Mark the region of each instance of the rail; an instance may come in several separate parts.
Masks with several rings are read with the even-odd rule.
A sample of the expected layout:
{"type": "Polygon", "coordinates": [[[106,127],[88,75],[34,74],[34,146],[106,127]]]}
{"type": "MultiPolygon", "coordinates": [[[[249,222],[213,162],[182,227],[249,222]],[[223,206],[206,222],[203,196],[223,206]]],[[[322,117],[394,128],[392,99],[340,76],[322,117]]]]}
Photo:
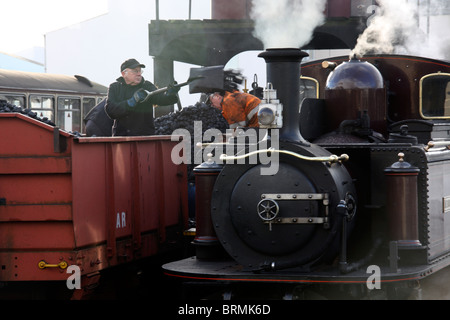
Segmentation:
{"type": "Polygon", "coordinates": [[[335,155],[331,155],[326,157],[313,157],[305,156],[286,150],[280,150],[269,148],[270,149],[259,150],[253,151],[243,155],[237,156],[229,156],[223,153],[220,157],[221,160],[238,160],[246,158],[256,154],[268,152],[272,153],[273,152],[285,154],[293,156],[302,160],[320,162],[327,162],[334,163],[339,162],[346,161],[350,158],[347,154],[343,154],[339,156],[335,155]]]}

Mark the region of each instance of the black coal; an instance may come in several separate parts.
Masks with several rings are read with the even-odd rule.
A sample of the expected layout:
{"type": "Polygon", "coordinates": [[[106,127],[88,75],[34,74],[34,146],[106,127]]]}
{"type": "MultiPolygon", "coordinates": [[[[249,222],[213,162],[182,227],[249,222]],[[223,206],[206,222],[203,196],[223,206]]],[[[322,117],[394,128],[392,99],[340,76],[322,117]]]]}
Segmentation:
{"type": "MultiPolygon", "coordinates": [[[[159,117],[154,120],[155,126],[155,131],[157,135],[171,135],[175,130],[180,128],[188,130],[191,136],[191,160],[188,166],[188,179],[193,181],[194,177],[192,171],[198,164],[194,164],[195,153],[201,150],[194,145],[194,127],[195,121],[201,121],[202,137],[205,131],[209,129],[215,129],[219,130],[224,134],[229,127],[227,121],[225,120],[220,111],[204,103],[198,102],[194,106],[184,107],[181,111],[174,113],[170,113],[166,115],[159,117]]],[[[203,141],[201,142],[211,142],[213,141],[203,141]]]]}
{"type": "Polygon", "coordinates": [[[56,125],[50,120],[46,117],[41,118],[36,115],[38,114],[30,109],[28,109],[24,108],[13,105],[4,100],[0,100],[0,113],[19,113],[40,121],[52,126],[56,125]]]}
{"type": "Polygon", "coordinates": [[[207,130],[213,128],[217,129],[224,133],[229,128],[227,123],[220,111],[203,103],[198,102],[194,106],[184,107],[181,111],[174,113],[170,113],[166,115],[159,117],[154,120],[155,126],[155,131],[157,135],[168,135],[172,134],[174,130],[181,128],[188,130],[193,137],[194,131],[194,121],[201,121],[202,125],[202,134],[207,130]]]}

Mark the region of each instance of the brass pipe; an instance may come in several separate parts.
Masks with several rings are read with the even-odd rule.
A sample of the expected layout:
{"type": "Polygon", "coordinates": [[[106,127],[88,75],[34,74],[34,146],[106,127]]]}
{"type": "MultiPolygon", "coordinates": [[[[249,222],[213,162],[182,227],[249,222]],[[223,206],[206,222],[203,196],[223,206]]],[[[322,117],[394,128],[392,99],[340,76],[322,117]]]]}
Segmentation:
{"type": "Polygon", "coordinates": [[[285,150],[277,150],[272,148],[268,148],[270,149],[258,150],[243,155],[237,156],[229,156],[223,153],[220,157],[221,160],[237,160],[246,158],[251,156],[257,154],[265,152],[274,152],[281,153],[293,156],[302,160],[320,162],[327,162],[334,163],[342,161],[346,161],[350,158],[347,154],[343,154],[340,156],[333,155],[326,157],[310,157],[301,155],[294,152],[289,151],[285,150]]]}

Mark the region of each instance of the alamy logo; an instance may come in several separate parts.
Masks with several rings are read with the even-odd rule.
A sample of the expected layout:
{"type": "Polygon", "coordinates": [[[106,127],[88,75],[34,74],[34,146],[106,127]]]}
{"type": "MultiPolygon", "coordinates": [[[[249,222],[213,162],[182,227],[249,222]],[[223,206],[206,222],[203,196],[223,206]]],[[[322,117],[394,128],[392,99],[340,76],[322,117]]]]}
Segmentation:
{"type": "Polygon", "coordinates": [[[71,274],[66,281],[66,285],[69,290],[77,289],[81,289],[81,271],[79,266],[75,265],[71,265],[67,268],[66,272],[71,274]]]}
{"type": "Polygon", "coordinates": [[[367,287],[369,290],[376,289],[381,289],[381,271],[379,266],[375,265],[371,265],[367,268],[366,272],[371,274],[368,278],[366,282],[367,287]]]}
{"type": "MultiPolygon", "coordinates": [[[[173,164],[193,164],[200,164],[206,161],[210,158],[218,164],[227,163],[234,163],[241,164],[245,163],[254,164],[261,163],[261,175],[272,175],[277,173],[279,168],[279,153],[271,151],[279,149],[279,129],[271,129],[270,139],[266,128],[257,130],[249,128],[234,137],[234,143],[223,143],[223,135],[221,131],[213,128],[207,130],[202,134],[202,121],[194,121],[194,134],[193,141],[190,132],[186,129],[176,129],[172,134],[171,141],[179,141],[179,136],[183,140],[172,149],[171,157],[173,164]],[[192,158],[191,149],[192,142],[196,147],[203,146],[203,148],[193,148],[199,150],[192,158]]],[[[234,134],[234,130],[227,130],[226,136],[230,136],[234,134]]]]}

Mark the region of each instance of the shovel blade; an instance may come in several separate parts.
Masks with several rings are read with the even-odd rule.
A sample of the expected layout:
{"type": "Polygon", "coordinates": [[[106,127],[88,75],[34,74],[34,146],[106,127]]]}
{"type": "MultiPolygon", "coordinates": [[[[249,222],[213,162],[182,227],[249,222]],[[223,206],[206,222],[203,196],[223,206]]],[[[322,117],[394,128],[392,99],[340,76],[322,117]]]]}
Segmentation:
{"type": "Polygon", "coordinates": [[[210,66],[212,67],[192,68],[190,70],[190,74],[189,79],[198,77],[198,79],[193,81],[189,84],[189,93],[211,93],[224,90],[224,66],[210,66]]]}

